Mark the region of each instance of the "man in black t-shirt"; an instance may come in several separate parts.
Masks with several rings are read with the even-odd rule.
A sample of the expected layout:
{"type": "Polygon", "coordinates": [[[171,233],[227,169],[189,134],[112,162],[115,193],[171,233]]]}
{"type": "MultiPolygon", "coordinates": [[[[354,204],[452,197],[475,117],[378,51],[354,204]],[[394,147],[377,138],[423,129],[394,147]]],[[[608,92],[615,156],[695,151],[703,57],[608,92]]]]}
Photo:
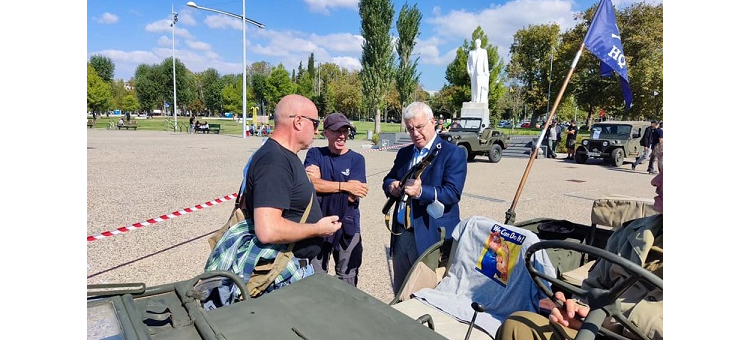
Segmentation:
{"type": "MultiPolygon", "coordinates": [[[[663,144],[663,122],[661,122],[658,127],[655,127],[651,137],[651,146],[652,150],[659,144],[663,144]]],[[[654,174],[658,173],[654,170],[654,164],[657,159],[657,154],[656,156],[653,152],[649,160],[648,170],[649,174],[654,174]]]]}
{"type": "MultiPolygon", "coordinates": [[[[639,142],[640,145],[643,146],[643,152],[631,166],[631,170],[635,170],[637,165],[638,165],[651,156],[653,148],[652,141],[655,131],[658,127],[658,123],[656,120],[652,120],[650,126],[646,128],[639,142]]],[[[652,169],[652,164],[650,164],[648,169],[652,169]]]]}
{"type": "Polygon", "coordinates": [[[574,159],[575,147],[578,129],[575,120],[571,120],[569,126],[567,127],[566,134],[567,159],[574,159]]]}
{"type": "MultiPolygon", "coordinates": [[[[338,216],[323,217],[318,200],[314,198],[315,190],[297,153],[301,150],[311,148],[319,122],[318,111],[313,102],[303,96],[295,95],[286,95],[277,104],[274,118],[276,127],[273,134],[253,155],[247,174],[245,192],[246,206],[249,213],[248,219],[253,221],[256,234],[260,242],[268,244],[284,244],[295,243],[293,248],[294,258],[299,264],[302,278],[315,273],[310,261],[320,253],[323,238],[334,234],[342,226],[338,216]],[[300,223],[309,204],[313,204],[305,222],[300,223]]],[[[275,289],[292,282],[281,282],[268,289],[275,289]]]]}

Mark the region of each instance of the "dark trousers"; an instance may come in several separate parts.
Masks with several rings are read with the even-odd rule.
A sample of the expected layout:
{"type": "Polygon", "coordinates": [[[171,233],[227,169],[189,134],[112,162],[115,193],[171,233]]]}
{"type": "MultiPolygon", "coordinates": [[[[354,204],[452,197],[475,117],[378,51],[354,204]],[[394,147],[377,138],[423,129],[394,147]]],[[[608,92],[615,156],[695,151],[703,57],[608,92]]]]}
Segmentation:
{"type": "Polygon", "coordinates": [[[353,235],[342,234],[338,249],[334,249],[333,243],[324,242],[320,253],[312,262],[314,268],[316,273],[327,273],[331,255],[333,255],[335,272],[339,279],[356,287],[358,280],[358,270],[362,263],[362,250],[361,233],[357,233],[353,235]]]}
{"type": "Polygon", "coordinates": [[[656,155],[653,151],[649,157],[648,172],[654,172],[654,164],[657,160],[656,155]]]}
{"type": "Polygon", "coordinates": [[[410,269],[420,256],[417,253],[413,229],[411,231],[407,231],[398,223],[393,223],[395,233],[402,233],[399,235],[392,235],[391,240],[391,251],[393,266],[393,289],[395,295],[399,290],[403,284],[410,269]]]}

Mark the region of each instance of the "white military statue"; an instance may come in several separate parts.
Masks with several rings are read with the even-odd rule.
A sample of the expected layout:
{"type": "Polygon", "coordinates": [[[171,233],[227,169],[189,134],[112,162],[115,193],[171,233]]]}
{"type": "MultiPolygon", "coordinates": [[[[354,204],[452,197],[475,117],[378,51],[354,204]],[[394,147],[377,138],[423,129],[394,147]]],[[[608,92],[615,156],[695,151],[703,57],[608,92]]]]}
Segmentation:
{"type": "Polygon", "coordinates": [[[470,51],[467,60],[467,67],[468,73],[471,79],[471,101],[479,103],[488,103],[489,79],[489,75],[487,51],[481,47],[481,39],[475,39],[476,48],[470,51]]]}

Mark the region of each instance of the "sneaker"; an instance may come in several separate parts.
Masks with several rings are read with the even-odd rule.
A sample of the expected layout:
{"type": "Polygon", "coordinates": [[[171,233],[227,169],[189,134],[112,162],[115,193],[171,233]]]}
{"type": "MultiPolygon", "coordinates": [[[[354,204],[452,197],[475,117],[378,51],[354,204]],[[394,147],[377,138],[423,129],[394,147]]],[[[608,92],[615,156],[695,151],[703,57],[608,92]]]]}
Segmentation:
{"type": "Polygon", "coordinates": [[[657,174],[657,172],[652,170],[647,173],[651,174],[657,174]]]}
{"type": "Polygon", "coordinates": [[[631,163],[631,168],[634,172],[636,168],[636,167],[635,163],[634,163],[632,165],[631,163]]]}

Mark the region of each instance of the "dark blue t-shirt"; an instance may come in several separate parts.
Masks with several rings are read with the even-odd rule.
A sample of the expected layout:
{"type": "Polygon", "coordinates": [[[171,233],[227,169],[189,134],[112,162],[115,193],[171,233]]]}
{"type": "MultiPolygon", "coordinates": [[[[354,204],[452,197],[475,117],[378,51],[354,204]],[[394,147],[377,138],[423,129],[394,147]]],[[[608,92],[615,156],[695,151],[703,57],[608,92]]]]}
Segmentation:
{"type": "MultiPolygon", "coordinates": [[[[320,169],[322,180],[337,182],[346,182],[350,180],[356,180],[366,184],[365,160],[363,155],[350,150],[341,155],[334,154],[326,147],[318,147],[309,149],[303,166],[317,165],[320,169]]],[[[317,193],[323,215],[328,216],[334,215],[339,216],[342,226],[341,230],[327,240],[338,246],[336,241],[342,232],[350,236],[360,232],[360,222],[359,199],[354,202],[348,202],[349,193],[343,192],[339,193],[317,193]]]]}
{"type": "Polygon", "coordinates": [[[661,128],[657,128],[652,132],[651,137],[651,147],[654,148],[659,142],[663,137],[663,129],[661,128]]]}

